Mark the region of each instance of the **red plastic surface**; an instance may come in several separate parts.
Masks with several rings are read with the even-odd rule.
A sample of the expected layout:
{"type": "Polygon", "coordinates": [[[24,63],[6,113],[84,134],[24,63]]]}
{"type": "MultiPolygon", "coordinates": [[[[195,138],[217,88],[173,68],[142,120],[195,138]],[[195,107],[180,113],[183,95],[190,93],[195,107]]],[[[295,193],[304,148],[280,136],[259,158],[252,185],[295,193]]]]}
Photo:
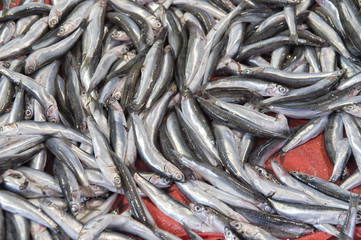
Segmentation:
{"type": "MultiPolygon", "coordinates": [[[[288,171],[299,171],[319,177],[323,179],[328,180],[332,173],[332,166],[325,151],[324,144],[324,136],[323,134],[297,148],[293,149],[283,156],[282,161],[283,167],[288,171]]],[[[183,239],[190,239],[178,223],[163,213],[147,198],[143,198],[144,203],[152,215],[158,227],[176,235],[183,239]]],[[[332,240],[337,239],[323,232],[316,232],[316,233],[300,238],[300,240],[332,240]]],[[[180,201],[188,205],[189,201],[180,193],[175,185],[172,185],[167,191],[168,194],[180,201]]],[[[121,212],[126,210],[128,208],[126,200],[124,196],[119,196],[115,208],[118,208],[121,212]]],[[[224,239],[222,234],[206,233],[200,233],[199,235],[203,238],[209,240],[215,240],[224,239]]],[[[290,119],[289,124],[291,128],[307,122],[307,120],[300,120],[290,119]]],[[[355,233],[354,239],[361,240],[361,227],[357,227],[355,233]]],[[[137,161],[136,166],[137,169],[146,170],[146,166],[141,161],[137,161]]],[[[356,168],[353,158],[348,165],[349,172],[356,168]]],[[[352,190],[353,192],[357,193],[361,190],[361,186],[352,190]]],[[[281,162],[280,157],[276,157],[276,161],[281,162]]],[[[45,3],[50,4],[50,0],[45,0],[45,3]]],[[[15,0],[17,5],[21,0],[15,0]]],[[[271,170],[268,163],[268,170],[271,170]]],[[[2,9],[2,5],[0,3],[0,9],[2,9]]]]}

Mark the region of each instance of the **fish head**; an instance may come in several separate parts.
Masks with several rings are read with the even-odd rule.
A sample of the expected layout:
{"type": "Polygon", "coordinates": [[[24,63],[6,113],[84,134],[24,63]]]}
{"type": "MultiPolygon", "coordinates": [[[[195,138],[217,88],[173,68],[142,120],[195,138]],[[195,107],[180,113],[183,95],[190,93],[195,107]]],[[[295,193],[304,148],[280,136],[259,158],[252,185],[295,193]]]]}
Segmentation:
{"type": "Polygon", "coordinates": [[[199,218],[206,223],[212,222],[209,219],[211,218],[209,210],[204,206],[196,203],[190,203],[190,207],[192,212],[199,218]]]}
{"type": "Polygon", "coordinates": [[[113,40],[122,41],[126,41],[130,40],[128,35],[123,31],[115,31],[117,32],[113,32],[111,35],[111,37],[113,40]]]}
{"type": "Polygon", "coordinates": [[[134,49],[130,51],[125,55],[125,59],[128,61],[129,61],[134,58],[137,54],[135,50],[134,49]]]}
{"type": "Polygon", "coordinates": [[[57,32],[57,36],[59,37],[63,37],[71,33],[72,29],[74,29],[75,25],[75,23],[71,21],[69,21],[67,22],[60,27],[57,32]]]}
{"type": "Polygon", "coordinates": [[[28,105],[26,107],[24,114],[24,118],[25,120],[29,120],[33,118],[34,114],[34,106],[33,102],[28,105]]]}
{"type": "Polygon", "coordinates": [[[37,68],[36,58],[27,58],[25,62],[25,73],[28,74],[32,74],[37,68]]]}
{"type": "Polygon", "coordinates": [[[252,179],[251,183],[261,179],[263,179],[262,172],[263,172],[262,168],[259,172],[255,167],[256,166],[251,165],[247,163],[247,164],[244,165],[245,170],[248,177],[248,179],[252,179]]]}
{"type": "Polygon", "coordinates": [[[154,16],[151,16],[147,18],[147,20],[151,26],[152,28],[153,29],[157,31],[159,31],[161,29],[162,25],[160,21],[154,16]]]}
{"type": "Polygon", "coordinates": [[[183,173],[177,168],[174,166],[172,171],[168,172],[171,174],[173,180],[181,182],[184,182],[185,181],[185,177],[183,173]]]}
{"type": "Polygon", "coordinates": [[[260,203],[256,206],[263,211],[274,214],[275,212],[276,214],[276,212],[272,206],[271,206],[269,202],[262,202],[264,203],[260,203]]]}
{"type": "Polygon", "coordinates": [[[121,179],[120,176],[115,176],[113,179],[113,184],[117,189],[121,189],[122,185],[121,183],[121,179]]]}
{"type": "Polygon", "coordinates": [[[248,238],[246,237],[250,237],[250,232],[248,228],[246,227],[249,225],[239,221],[231,221],[230,224],[231,227],[236,230],[238,234],[239,233],[242,237],[248,238]]]}
{"type": "Polygon", "coordinates": [[[52,11],[49,13],[49,17],[48,22],[50,28],[54,28],[59,22],[59,18],[60,18],[62,14],[60,11],[54,10],[56,11],[52,11]]]}
{"type": "Polygon", "coordinates": [[[346,69],[341,69],[336,72],[337,77],[341,77],[346,73],[346,69]]]}
{"type": "Polygon", "coordinates": [[[162,177],[158,175],[152,174],[152,176],[147,180],[150,182],[154,185],[158,187],[170,186],[170,185],[172,181],[170,178],[168,178],[162,177]]]}
{"type": "MultiPolygon", "coordinates": [[[[8,124],[1,126],[0,127],[0,135],[14,135],[18,134],[19,130],[18,126],[16,122],[10,124],[8,124]]],[[[21,136],[21,133],[20,134],[21,136]]]]}
{"type": "Polygon", "coordinates": [[[266,92],[267,96],[275,97],[279,96],[283,96],[287,94],[289,91],[290,90],[286,87],[285,86],[273,83],[271,83],[267,85],[266,92]]]}
{"type": "Polygon", "coordinates": [[[225,240],[235,240],[239,238],[232,232],[232,231],[229,227],[225,227],[224,232],[224,234],[225,240]]]}
{"type": "Polygon", "coordinates": [[[254,169],[266,179],[270,181],[278,184],[278,181],[275,180],[275,176],[274,176],[268,171],[264,168],[260,166],[256,165],[253,165],[254,169]]]}
{"type": "Polygon", "coordinates": [[[48,118],[49,122],[51,122],[55,123],[59,122],[59,113],[57,105],[54,99],[54,104],[49,105],[46,112],[47,120],[48,118]]]}
{"type": "Polygon", "coordinates": [[[98,199],[94,198],[96,199],[91,199],[85,202],[85,204],[86,208],[94,209],[102,205],[105,201],[104,199],[98,199]]]}
{"type": "Polygon", "coordinates": [[[0,61],[0,66],[5,68],[9,68],[10,66],[10,62],[8,61],[0,61]]]}
{"type": "Polygon", "coordinates": [[[361,213],[357,213],[356,216],[356,224],[360,224],[361,222],[361,213]]]}
{"type": "Polygon", "coordinates": [[[346,106],[345,106],[341,109],[344,109],[342,110],[352,115],[357,117],[361,117],[361,109],[360,105],[355,104],[351,104],[346,106]]]}
{"type": "Polygon", "coordinates": [[[121,56],[129,51],[129,45],[127,44],[123,44],[121,45],[120,45],[116,47],[115,47],[110,50],[109,51],[113,52],[116,56],[120,57],[121,56]]]}
{"type": "Polygon", "coordinates": [[[22,172],[15,170],[9,169],[2,175],[3,181],[7,189],[12,189],[18,192],[19,191],[23,191],[27,190],[29,183],[28,179],[26,177],[22,172]]]}
{"type": "Polygon", "coordinates": [[[75,216],[79,213],[80,207],[76,202],[72,201],[71,203],[70,201],[70,209],[74,216],[75,216]]]}

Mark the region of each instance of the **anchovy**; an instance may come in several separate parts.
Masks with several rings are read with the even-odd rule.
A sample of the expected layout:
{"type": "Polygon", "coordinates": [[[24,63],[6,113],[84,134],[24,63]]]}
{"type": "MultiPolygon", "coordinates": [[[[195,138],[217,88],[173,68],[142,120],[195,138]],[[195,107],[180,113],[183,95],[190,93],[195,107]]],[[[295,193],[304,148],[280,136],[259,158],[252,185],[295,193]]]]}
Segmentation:
{"type": "Polygon", "coordinates": [[[308,86],[315,83],[324,78],[334,76],[340,78],[346,71],[342,70],[326,73],[327,72],[315,73],[289,73],[281,70],[270,68],[265,68],[259,67],[257,68],[250,68],[244,70],[240,73],[246,76],[259,78],[263,79],[269,79],[274,82],[288,86],[297,87],[301,87],[308,86]]]}
{"type": "Polygon", "coordinates": [[[35,2],[26,4],[22,5],[19,5],[8,10],[4,16],[3,14],[0,18],[0,22],[8,21],[11,20],[15,20],[28,16],[39,14],[46,14],[50,12],[52,8],[52,6],[51,5],[38,2],[35,2]]]}
{"type": "Polygon", "coordinates": [[[137,174],[135,174],[134,178],[136,182],[139,186],[147,195],[152,201],[155,204],[167,215],[171,217],[180,223],[187,226],[192,229],[198,231],[202,232],[206,232],[211,231],[212,228],[210,227],[193,214],[189,208],[189,207],[178,201],[170,197],[150,183],[137,174]]]}
{"type": "Polygon", "coordinates": [[[330,183],[320,178],[306,174],[301,172],[291,171],[290,174],[294,177],[308,185],[322,192],[335,198],[340,199],[344,201],[349,201],[351,196],[352,197],[357,197],[357,194],[354,194],[344,189],[333,183],[330,183]]]}
{"type": "Polygon", "coordinates": [[[39,223],[45,226],[54,230],[57,230],[58,228],[57,224],[52,220],[45,214],[44,213],[39,211],[38,208],[29,202],[24,198],[14,193],[8,192],[10,191],[1,190],[0,193],[0,202],[2,209],[6,209],[6,211],[7,211],[18,214],[26,218],[39,223]]]}
{"type": "Polygon", "coordinates": [[[295,134],[290,141],[285,144],[286,145],[282,147],[282,152],[287,152],[309,140],[310,139],[314,138],[320,134],[325,128],[328,120],[328,116],[323,116],[325,117],[316,118],[312,120],[311,120],[306,124],[299,130],[295,134]]]}
{"type": "Polygon", "coordinates": [[[341,115],[342,117],[342,121],[343,121],[347,137],[349,142],[358,167],[360,170],[361,162],[361,158],[359,146],[358,142],[359,140],[360,130],[356,122],[353,118],[353,117],[346,113],[341,115]]]}
{"type": "Polygon", "coordinates": [[[326,223],[337,225],[342,225],[345,220],[347,215],[347,211],[339,208],[322,206],[318,205],[307,205],[295,203],[290,203],[269,199],[269,200],[272,205],[280,215],[289,217],[306,223],[313,224],[328,224],[326,223]]]}
{"type": "Polygon", "coordinates": [[[45,110],[47,119],[51,122],[58,122],[59,118],[59,114],[56,101],[53,95],[49,94],[45,87],[37,83],[31,78],[19,73],[10,70],[2,67],[0,67],[0,73],[8,78],[12,82],[21,86],[26,91],[39,101],[39,102],[45,110]]]}
{"type": "Polygon", "coordinates": [[[142,124],[140,119],[137,115],[133,113],[131,117],[132,117],[134,132],[136,138],[136,142],[139,153],[142,158],[147,165],[152,169],[161,175],[171,178],[178,181],[184,181],[184,176],[182,172],[175,166],[164,158],[161,154],[150,141],[146,131],[143,124],[142,124]]]}
{"type": "Polygon", "coordinates": [[[327,123],[325,131],[325,146],[326,152],[331,162],[334,166],[332,174],[330,178],[330,182],[335,182],[343,175],[345,171],[345,167],[351,154],[351,147],[347,139],[343,139],[343,124],[341,115],[337,114],[332,114],[327,123]]]}
{"type": "Polygon", "coordinates": [[[361,175],[359,170],[357,169],[356,169],[351,173],[344,179],[340,182],[339,186],[347,190],[349,190],[358,186],[361,184],[361,175]]]}
{"type": "Polygon", "coordinates": [[[93,218],[86,223],[79,234],[78,240],[82,240],[96,237],[106,228],[116,229],[118,231],[122,231],[130,233],[145,239],[159,240],[159,238],[148,228],[144,225],[130,218],[124,216],[113,214],[104,214],[93,218]]]}
{"type": "Polygon", "coordinates": [[[25,73],[30,74],[42,67],[53,60],[63,55],[72,47],[82,34],[84,29],[80,28],[71,35],[65,39],[55,44],[45,48],[40,49],[36,51],[35,51],[28,56],[25,62],[25,73]],[[52,51],[49,50],[52,49],[52,51]]]}
{"type": "Polygon", "coordinates": [[[283,186],[283,185],[276,184],[266,179],[254,169],[250,165],[246,164],[245,166],[245,170],[248,176],[248,180],[252,186],[263,194],[263,195],[272,199],[288,202],[296,203],[309,204],[314,203],[315,200],[310,196],[306,194],[299,190],[283,186]]]}

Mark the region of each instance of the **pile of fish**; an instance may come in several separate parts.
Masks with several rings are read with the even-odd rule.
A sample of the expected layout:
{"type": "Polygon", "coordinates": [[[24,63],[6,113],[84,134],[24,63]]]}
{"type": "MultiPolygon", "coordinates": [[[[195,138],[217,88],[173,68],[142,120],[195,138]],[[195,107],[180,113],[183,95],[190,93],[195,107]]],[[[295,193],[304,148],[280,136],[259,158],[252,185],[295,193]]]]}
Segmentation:
{"type": "Polygon", "coordinates": [[[322,230],[340,239],[353,239],[356,224],[361,222],[359,211],[360,195],[348,191],[361,184],[361,76],[361,3],[351,0],[150,0],[53,0],[51,5],[38,1],[25,0],[10,8],[11,0],[3,0],[3,9],[0,14],[0,165],[1,182],[0,197],[0,239],[133,239],[137,237],[152,240],[180,238],[158,227],[141,199],[146,196],[165,214],[180,224],[191,239],[202,239],[196,232],[210,232],[223,234],[225,239],[261,239],[296,238],[322,230]],[[288,172],[272,156],[284,154],[324,132],[326,153],[334,167],[329,181],[299,172],[288,172]],[[190,202],[189,207],[168,195],[166,189],[174,184],[190,202]],[[119,212],[113,207],[119,195],[125,195],[130,210],[119,212]],[[289,118],[308,119],[307,123],[290,129],[289,118]],[[358,168],[347,176],[348,159],[354,159],[358,168]],[[135,161],[142,161],[149,171],[136,170],[135,161]],[[273,173],[264,168],[269,160],[273,173]]]}

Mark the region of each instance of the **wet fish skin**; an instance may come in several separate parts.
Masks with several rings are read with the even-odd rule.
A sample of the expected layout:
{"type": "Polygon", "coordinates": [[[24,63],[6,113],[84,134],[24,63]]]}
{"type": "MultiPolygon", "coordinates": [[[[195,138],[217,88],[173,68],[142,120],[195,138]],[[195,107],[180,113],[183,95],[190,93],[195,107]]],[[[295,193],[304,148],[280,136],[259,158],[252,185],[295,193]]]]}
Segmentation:
{"type": "Polygon", "coordinates": [[[196,231],[205,232],[212,231],[211,228],[194,215],[189,208],[189,207],[178,201],[170,197],[160,190],[155,187],[137,174],[135,174],[134,178],[136,182],[139,186],[147,195],[158,208],[166,214],[182,224],[183,224],[196,231]]]}
{"type": "Polygon", "coordinates": [[[325,131],[325,146],[326,152],[331,162],[334,166],[333,172],[331,178],[330,176],[330,181],[333,182],[337,181],[342,175],[344,175],[346,169],[344,168],[351,154],[351,148],[349,143],[347,139],[343,139],[343,126],[342,119],[341,115],[337,114],[332,114],[327,123],[325,131]]]}
{"type": "Polygon", "coordinates": [[[91,8],[94,3],[94,1],[85,1],[83,2],[78,4],[66,18],[62,24],[60,25],[58,30],[57,31],[57,36],[59,37],[63,37],[71,33],[78,27],[79,27],[84,18],[88,17],[90,8],[91,8]]]}
{"type": "Polygon", "coordinates": [[[135,134],[138,151],[141,157],[145,162],[148,166],[150,168],[154,171],[166,177],[172,178],[177,181],[184,181],[184,176],[182,172],[176,167],[171,163],[164,158],[161,154],[150,141],[152,141],[148,137],[145,129],[138,115],[132,113],[131,116],[134,130],[134,134],[135,134]]]}
{"type": "Polygon", "coordinates": [[[347,59],[351,59],[351,55],[344,45],[342,40],[339,36],[320,16],[313,12],[309,12],[311,13],[308,16],[308,24],[311,28],[313,30],[319,35],[328,41],[329,44],[334,47],[337,52],[347,59]]]}
{"type": "Polygon", "coordinates": [[[47,215],[43,213],[38,211],[38,209],[24,198],[14,193],[9,192],[1,189],[0,194],[0,200],[1,206],[2,208],[6,208],[8,212],[16,213],[24,217],[37,222],[46,226],[52,229],[57,230],[58,227],[56,223],[51,220],[47,215]]]}
{"type": "Polygon", "coordinates": [[[231,227],[239,233],[242,237],[258,239],[266,239],[275,240],[279,238],[277,238],[272,236],[271,234],[259,227],[255,226],[254,225],[241,222],[236,222],[234,221],[230,223],[231,227]]]}
{"type": "Polygon", "coordinates": [[[289,203],[268,199],[272,205],[280,215],[285,216],[311,224],[323,224],[327,223],[337,225],[342,225],[347,215],[347,211],[342,209],[332,207],[328,207],[317,205],[305,205],[293,203],[289,203]]]}
{"type": "Polygon", "coordinates": [[[24,75],[10,70],[5,68],[0,67],[0,73],[7,77],[11,81],[19,85],[23,88],[39,101],[44,109],[46,110],[46,116],[49,121],[54,122],[59,122],[59,114],[56,101],[53,95],[49,94],[45,88],[41,85],[37,84],[33,79],[24,75]]]}
{"type": "Polygon", "coordinates": [[[112,184],[115,188],[120,189],[122,184],[120,174],[109,151],[111,149],[107,139],[104,135],[100,130],[95,121],[94,118],[89,116],[87,119],[87,122],[90,134],[92,137],[95,158],[99,168],[102,172],[107,181],[112,184]]]}
{"type": "Polygon", "coordinates": [[[358,169],[356,169],[351,173],[344,179],[339,183],[339,186],[347,190],[349,190],[359,185],[360,185],[361,181],[361,175],[358,169]]]}
{"type": "MultiPolygon", "coordinates": [[[[69,236],[74,239],[77,239],[81,230],[83,226],[83,224],[81,223],[72,216],[66,212],[53,202],[52,201],[45,198],[41,199],[40,203],[41,209],[53,219],[54,219],[62,230],[69,236]]],[[[122,240],[130,240],[134,238],[126,237],[121,234],[115,234],[111,232],[104,232],[102,233],[101,233],[98,239],[109,240],[121,239],[122,240]]]]}
{"type": "Polygon", "coordinates": [[[37,14],[41,14],[45,13],[46,14],[50,12],[52,8],[52,6],[51,5],[38,2],[32,2],[34,3],[29,3],[24,5],[20,5],[12,8],[7,11],[6,15],[1,16],[0,18],[0,22],[2,22],[11,20],[15,20],[28,16],[37,14]]]}
{"type": "MultiPolygon", "coordinates": [[[[274,229],[275,232],[279,231],[280,234],[285,234],[284,236],[288,235],[288,237],[292,236],[296,237],[300,237],[300,236],[309,234],[314,232],[314,229],[310,226],[304,223],[296,221],[280,216],[276,216],[272,214],[252,210],[243,208],[235,208],[235,211],[239,212],[249,220],[249,222],[253,224],[262,228],[269,229],[274,229]]],[[[282,236],[277,236],[280,237],[282,236]]]]}
{"type": "Polygon", "coordinates": [[[151,89],[152,89],[159,74],[163,52],[163,47],[164,41],[161,39],[155,42],[152,46],[144,60],[144,66],[142,70],[138,91],[136,92],[134,97],[131,103],[132,110],[140,110],[144,106],[146,99],[150,94],[151,89]]]}
{"type": "Polygon", "coordinates": [[[312,120],[311,120],[300,129],[285,146],[282,147],[282,152],[285,152],[284,153],[289,151],[295,147],[303,143],[309,139],[311,139],[317,136],[325,129],[328,118],[328,116],[323,116],[325,117],[316,118],[312,120]]]}
{"type": "Polygon", "coordinates": [[[322,192],[335,198],[340,199],[344,201],[349,201],[351,197],[357,197],[357,194],[355,194],[341,188],[337,185],[333,183],[329,183],[329,182],[317,177],[313,176],[300,172],[295,171],[291,171],[290,174],[294,177],[308,185],[322,192]]]}
{"type": "Polygon", "coordinates": [[[58,1],[52,8],[49,13],[49,26],[50,28],[54,28],[63,18],[63,14],[64,15],[77,4],[81,1],[79,0],[72,0],[70,1],[58,1]]]}
{"type": "Polygon", "coordinates": [[[66,199],[68,204],[68,208],[73,215],[76,216],[80,210],[81,209],[80,198],[80,189],[77,181],[74,175],[67,166],[59,161],[56,160],[53,166],[53,169],[55,176],[59,183],[61,189],[66,199]]]}
{"type": "Polygon", "coordinates": [[[103,215],[97,216],[87,222],[83,227],[79,235],[78,240],[82,240],[96,237],[106,228],[116,229],[118,231],[124,231],[138,236],[147,239],[157,240],[161,239],[154,235],[154,233],[148,228],[142,224],[132,219],[121,215],[113,214],[105,214],[103,215]]]}
{"type": "Polygon", "coordinates": [[[31,53],[27,58],[25,62],[25,72],[26,74],[30,74],[32,73],[41,67],[65,54],[75,43],[80,37],[83,33],[83,28],[78,28],[77,30],[68,37],[63,40],[48,47],[40,49],[31,53]]]}

